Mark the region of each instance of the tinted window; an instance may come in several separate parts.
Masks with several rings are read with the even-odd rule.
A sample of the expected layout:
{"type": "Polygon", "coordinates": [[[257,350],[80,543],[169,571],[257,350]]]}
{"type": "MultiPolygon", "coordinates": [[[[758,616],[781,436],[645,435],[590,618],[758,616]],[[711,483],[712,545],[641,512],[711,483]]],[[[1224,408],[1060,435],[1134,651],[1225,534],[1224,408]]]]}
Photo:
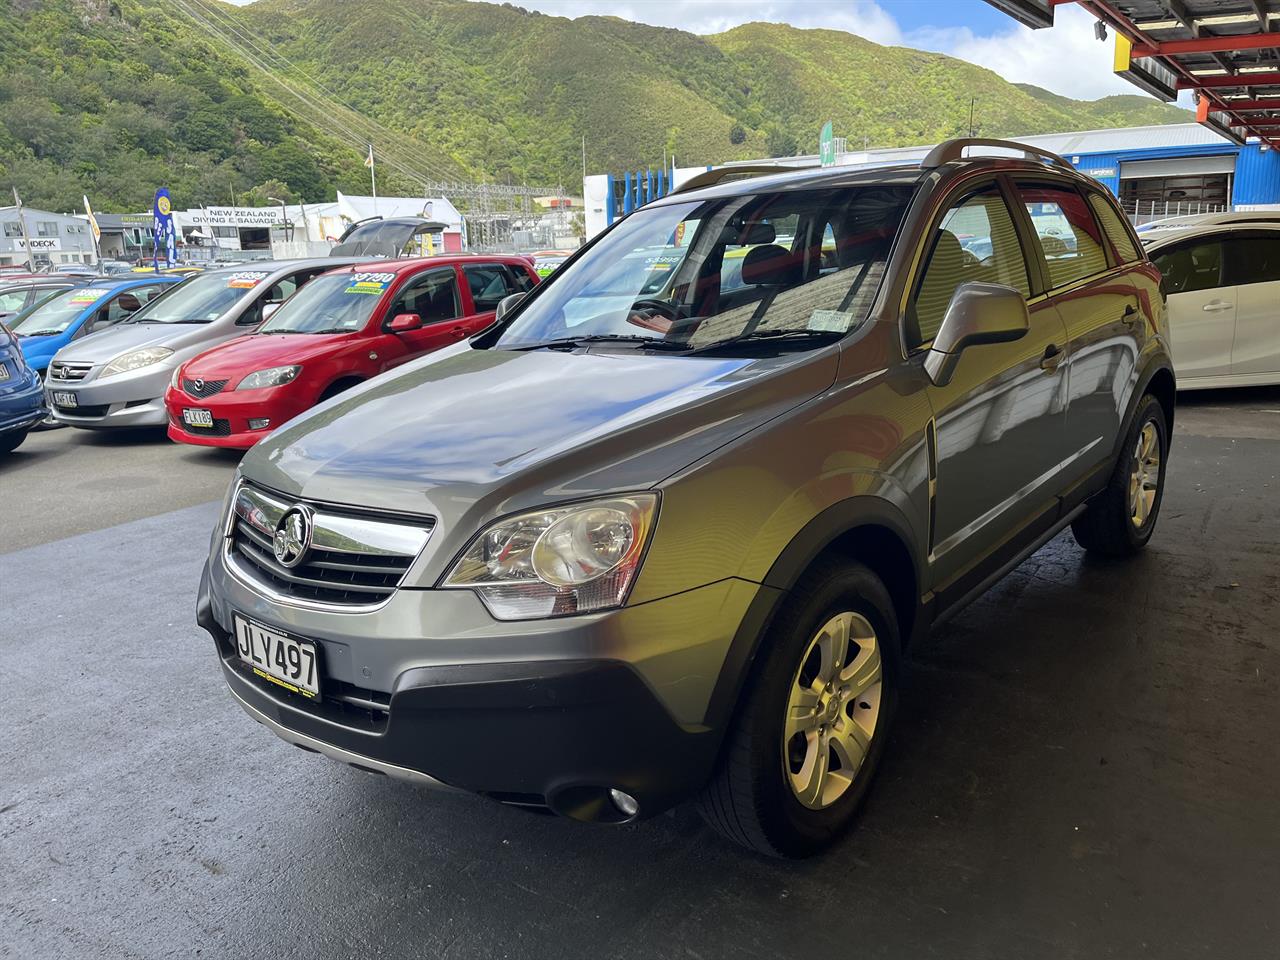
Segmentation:
{"type": "Polygon", "coordinates": [[[513,277],[515,288],[517,292],[526,292],[534,287],[534,282],[525,269],[518,266],[513,266],[508,268],[513,277]]]}
{"type": "Polygon", "coordinates": [[[500,264],[464,266],[464,272],[469,285],[474,303],[474,310],[478,313],[496,310],[498,303],[505,297],[518,292],[504,266],[500,264]]]}
{"type": "Polygon", "coordinates": [[[398,294],[395,302],[385,317],[389,320],[400,314],[418,314],[426,324],[454,318],[461,314],[457,293],[456,275],[452,269],[433,271],[416,277],[398,294]]]}
{"type": "Polygon", "coordinates": [[[1163,277],[1162,288],[1169,294],[1191,292],[1221,287],[1222,245],[1217,241],[1203,241],[1182,244],[1162,250],[1153,256],[1153,260],[1163,277]]]}
{"type": "Polygon", "coordinates": [[[1058,287],[1107,270],[1107,263],[1100,226],[1081,195],[1070,187],[1049,184],[1019,183],[1018,189],[1030,216],[1047,264],[1051,287],[1058,287]]]}
{"type": "Polygon", "coordinates": [[[1099,195],[1091,193],[1088,200],[1120,260],[1126,263],[1140,259],[1137,249],[1127,228],[1111,202],[1099,195]]]}
{"type": "Polygon", "coordinates": [[[1224,284],[1230,286],[1265,282],[1280,281],[1280,234],[1270,236],[1256,235],[1229,238],[1224,242],[1225,252],[1223,259],[1225,271],[1224,284]]]}
{"type": "Polygon", "coordinates": [[[939,328],[956,288],[965,282],[978,281],[1007,285],[1027,296],[1030,291],[1026,263],[1010,213],[997,186],[990,184],[965,197],[945,214],[934,236],[924,271],[908,313],[908,339],[912,346],[931,341],[939,328]]]}

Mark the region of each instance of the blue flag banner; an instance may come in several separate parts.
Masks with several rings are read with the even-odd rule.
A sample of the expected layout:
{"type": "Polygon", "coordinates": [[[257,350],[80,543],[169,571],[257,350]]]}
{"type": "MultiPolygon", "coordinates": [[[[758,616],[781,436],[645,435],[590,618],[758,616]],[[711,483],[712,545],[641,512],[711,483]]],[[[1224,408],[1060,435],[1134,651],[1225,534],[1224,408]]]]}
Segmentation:
{"type": "Polygon", "coordinates": [[[176,231],[173,219],[171,203],[168,188],[162,187],[156,190],[153,206],[153,256],[157,271],[161,248],[163,244],[167,261],[170,266],[176,263],[176,231]]]}

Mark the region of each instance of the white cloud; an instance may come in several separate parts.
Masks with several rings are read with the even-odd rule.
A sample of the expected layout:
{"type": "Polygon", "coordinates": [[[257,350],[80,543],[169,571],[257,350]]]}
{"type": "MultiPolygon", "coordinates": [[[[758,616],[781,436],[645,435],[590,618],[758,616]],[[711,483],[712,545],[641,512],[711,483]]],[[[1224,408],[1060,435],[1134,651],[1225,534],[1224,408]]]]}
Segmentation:
{"type": "Polygon", "coordinates": [[[1095,19],[1085,11],[1071,6],[1061,6],[1057,8],[1054,28],[1033,30],[1011,21],[1008,30],[984,36],[976,35],[967,28],[943,31],[920,30],[903,37],[903,44],[943,53],[989,68],[1010,82],[1032,83],[1067,97],[1090,100],[1113,94],[1141,94],[1140,90],[1113,73],[1114,38],[1099,42],[1094,35],[1095,19]]]}

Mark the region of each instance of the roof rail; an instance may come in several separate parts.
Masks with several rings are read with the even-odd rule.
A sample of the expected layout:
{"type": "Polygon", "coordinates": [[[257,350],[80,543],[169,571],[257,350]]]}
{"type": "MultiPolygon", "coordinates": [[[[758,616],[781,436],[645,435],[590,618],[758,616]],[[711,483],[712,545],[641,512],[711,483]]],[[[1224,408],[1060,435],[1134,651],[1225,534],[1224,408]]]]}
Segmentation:
{"type": "Polygon", "coordinates": [[[741,165],[720,167],[697,174],[672,191],[667,195],[685,192],[711,186],[736,177],[744,179],[769,175],[794,172],[798,170],[818,169],[812,166],[756,165],[741,165]]]}
{"type": "Polygon", "coordinates": [[[1075,168],[1059,155],[1027,144],[1009,140],[982,138],[955,138],[944,141],[933,148],[921,163],[922,169],[934,169],[946,163],[962,159],[964,150],[976,146],[993,147],[1020,152],[1028,159],[1039,159],[1074,172],[1075,168]]]}

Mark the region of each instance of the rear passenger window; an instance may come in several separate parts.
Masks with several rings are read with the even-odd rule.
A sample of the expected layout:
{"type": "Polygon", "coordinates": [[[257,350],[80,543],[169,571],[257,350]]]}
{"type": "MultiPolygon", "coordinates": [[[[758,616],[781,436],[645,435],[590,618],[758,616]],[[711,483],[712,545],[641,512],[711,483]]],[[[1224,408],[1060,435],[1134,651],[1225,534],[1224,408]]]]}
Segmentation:
{"type": "Polygon", "coordinates": [[[532,289],[534,285],[534,281],[529,274],[524,268],[517,266],[512,266],[508,268],[513,278],[516,292],[526,292],[532,289]]]}
{"type": "Polygon", "coordinates": [[[1184,293],[1210,289],[1221,286],[1222,244],[1217,241],[1192,242],[1165,249],[1154,255],[1153,260],[1163,277],[1162,287],[1167,294],[1184,293]]]}
{"type": "Polygon", "coordinates": [[[1108,267],[1100,227],[1081,194],[1067,186],[1023,182],[1018,184],[1018,190],[1025,204],[1047,263],[1051,287],[1059,287],[1104,271],[1108,267]]]}
{"type": "Polygon", "coordinates": [[[426,324],[457,318],[461,312],[458,302],[456,278],[452,268],[432,271],[413,279],[398,295],[395,302],[385,316],[389,320],[400,314],[418,314],[426,324]]]}
{"type": "Polygon", "coordinates": [[[1002,284],[1011,287],[1028,297],[1030,290],[1026,263],[1010,213],[997,186],[990,184],[967,196],[945,214],[934,236],[923,273],[907,315],[909,344],[913,347],[933,340],[956,289],[964,282],[978,281],[1002,284]]]}
{"type": "Polygon", "coordinates": [[[465,266],[464,271],[472,294],[475,312],[480,313],[496,310],[498,303],[507,296],[520,291],[513,288],[513,283],[504,266],[500,264],[465,266]]]}
{"type": "Polygon", "coordinates": [[[1280,234],[1273,236],[1253,235],[1228,238],[1224,244],[1225,249],[1223,259],[1225,271],[1224,285],[1233,286],[1280,281],[1280,234]]]}
{"type": "Polygon", "coordinates": [[[1140,259],[1140,256],[1129,231],[1112,204],[1105,198],[1095,193],[1089,193],[1089,202],[1095,213],[1121,262],[1127,263],[1140,259]]]}

